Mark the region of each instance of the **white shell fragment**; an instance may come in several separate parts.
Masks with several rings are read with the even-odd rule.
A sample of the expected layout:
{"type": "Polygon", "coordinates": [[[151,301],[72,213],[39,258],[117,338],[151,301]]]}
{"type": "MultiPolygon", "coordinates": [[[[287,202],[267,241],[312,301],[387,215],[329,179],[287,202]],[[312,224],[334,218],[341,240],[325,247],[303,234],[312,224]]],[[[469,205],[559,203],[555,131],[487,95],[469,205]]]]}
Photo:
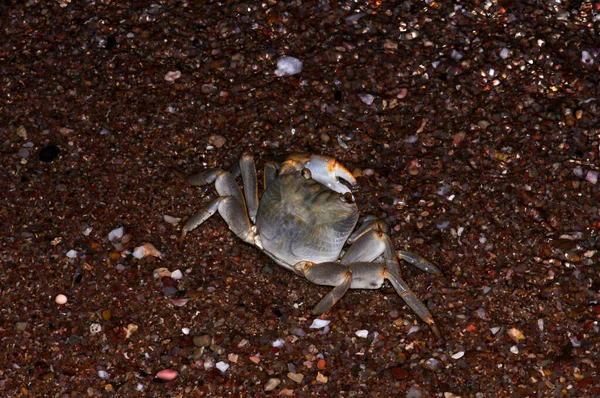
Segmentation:
{"type": "Polygon", "coordinates": [[[226,372],[230,365],[225,362],[221,361],[218,361],[215,366],[222,372],[226,372]]]}
{"type": "Polygon", "coordinates": [[[109,378],[109,374],[105,371],[103,370],[99,370],[97,373],[99,377],[99,378],[103,379],[107,379],[109,378]]]}
{"type": "Polygon", "coordinates": [[[277,68],[274,73],[278,76],[294,75],[298,73],[302,70],[303,64],[299,59],[290,56],[286,56],[278,60],[277,64],[277,68]]]}
{"type": "Polygon", "coordinates": [[[178,224],[181,220],[181,218],[177,217],[169,216],[171,215],[164,214],[163,217],[164,221],[170,224],[174,225],[178,224]]]}
{"type": "Polygon", "coordinates": [[[93,335],[100,333],[102,331],[102,327],[100,324],[96,323],[92,323],[90,326],[90,333],[93,335]]]}
{"type": "Polygon", "coordinates": [[[465,352],[464,351],[461,351],[457,352],[451,356],[452,358],[457,360],[458,359],[462,358],[464,356],[465,352]]]}
{"type": "Polygon", "coordinates": [[[285,341],[282,339],[278,339],[272,342],[272,347],[279,348],[283,346],[285,341]]]}
{"type": "Polygon", "coordinates": [[[112,241],[116,239],[120,239],[123,235],[124,233],[124,229],[123,227],[119,227],[109,232],[108,237],[109,241],[112,241]]]}
{"type": "Polygon", "coordinates": [[[499,332],[501,328],[499,327],[493,327],[489,329],[491,330],[489,331],[491,331],[493,335],[495,335],[499,332]]]}
{"type": "Polygon", "coordinates": [[[368,330],[359,330],[355,332],[355,333],[357,337],[366,338],[368,337],[368,330]]]}
{"type": "Polygon", "coordinates": [[[514,345],[510,347],[510,352],[516,355],[517,354],[519,353],[519,350],[517,346],[515,345],[514,345]]]}
{"type": "Polygon", "coordinates": [[[324,320],[316,318],[313,321],[309,328],[315,329],[319,329],[324,327],[328,325],[331,321],[327,320],[324,320]]]}
{"type": "Polygon", "coordinates": [[[170,71],[165,75],[164,79],[168,82],[173,82],[181,77],[181,72],[179,71],[170,71]]]}
{"type": "Polygon", "coordinates": [[[67,257],[69,258],[73,258],[77,257],[78,252],[77,251],[72,249],[73,250],[69,250],[66,254],[67,257]]]}
{"type": "Polygon", "coordinates": [[[153,244],[149,243],[144,243],[143,245],[139,246],[134,249],[133,256],[138,259],[140,259],[146,257],[150,255],[156,257],[161,257],[161,252],[156,249],[153,244]]]}
{"type": "Polygon", "coordinates": [[[588,65],[592,65],[594,62],[594,60],[590,53],[587,51],[582,51],[581,57],[581,61],[585,64],[588,65]]]}

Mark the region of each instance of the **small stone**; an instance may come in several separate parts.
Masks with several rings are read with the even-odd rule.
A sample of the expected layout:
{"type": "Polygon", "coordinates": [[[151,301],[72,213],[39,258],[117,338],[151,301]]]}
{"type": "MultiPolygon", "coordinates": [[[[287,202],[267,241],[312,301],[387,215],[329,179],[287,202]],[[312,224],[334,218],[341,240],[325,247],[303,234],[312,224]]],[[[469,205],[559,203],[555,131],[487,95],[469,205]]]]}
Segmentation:
{"type": "Polygon", "coordinates": [[[230,362],[237,363],[238,359],[239,359],[239,355],[234,353],[230,353],[229,355],[228,353],[228,359],[230,362]]]}
{"type": "Polygon", "coordinates": [[[165,214],[163,217],[164,221],[170,224],[174,225],[178,224],[181,220],[181,218],[175,217],[165,214]]]}
{"type": "Polygon", "coordinates": [[[15,326],[15,330],[18,332],[22,332],[22,331],[26,330],[27,326],[28,326],[28,322],[16,322],[15,326]]]}
{"type": "Polygon", "coordinates": [[[175,280],[179,280],[182,279],[183,275],[181,271],[180,270],[176,270],[172,272],[170,277],[175,280]]]}
{"type": "Polygon", "coordinates": [[[274,73],[278,76],[284,76],[293,75],[301,72],[303,65],[302,61],[293,57],[287,56],[278,60],[277,64],[277,68],[274,73]]]}
{"type": "Polygon", "coordinates": [[[598,172],[597,172],[593,170],[589,170],[586,175],[585,179],[590,183],[595,185],[597,183],[598,179],[598,172]]]}
{"type": "Polygon", "coordinates": [[[100,370],[97,372],[99,377],[102,379],[107,379],[109,378],[109,374],[105,371],[104,370],[100,370]]]}
{"type": "Polygon", "coordinates": [[[316,377],[316,381],[323,384],[327,383],[328,379],[327,377],[322,374],[323,373],[318,372],[316,377]]]}
{"type": "Polygon", "coordinates": [[[581,61],[586,65],[592,65],[594,62],[594,60],[590,53],[587,51],[582,51],[581,56],[581,61]]]}
{"type": "Polygon", "coordinates": [[[270,378],[265,385],[264,390],[267,392],[274,390],[281,382],[281,380],[277,378],[270,378]]]}
{"type": "Polygon", "coordinates": [[[366,338],[368,337],[368,333],[370,333],[366,330],[359,330],[355,332],[355,333],[357,337],[366,338]]]}
{"type": "Polygon", "coordinates": [[[110,309],[105,309],[101,311],[101,316],[103,320],[108,321],[111,319],[112,313],[110,309]]]}
{"type": "Polygon", "coordinates": [[[27,133],[26,128],[22,125],[21,125],[17,127],[16,132],[19,137],[25,140],[27,139],[27,133]]]}
{"type": "Polygon", "coordinates": [[[203,335],[199,336],[194,336],[193,339],[193,344],[197,347],[208,347],[210,346],[212,342],[212,338],[208,335],[203,335]]]}
{"type": "Polygon", "coordinates": [[[304,375],[300,373],[289,372],[287,375],[287,377],[297,383],[301,383],[304,377],[304,375]]]}
{"type": "Polygon", "coordinates": [[[359,94],[359,97],[364,104],[370,105],[372,104],[374,100],[374,96],[370,94],[359,94]]]}
{"type": "Polygon", "coordinates": [[[134,249],[133,256],[139,259],[149,256],[159,257],[160,259],[161,255],[162,255],[160,251],[156,249],[154,245],[150,243],[144,243],[143,245],[139,246],[134,249]]]}
{"type": "Polygon", "coordinates": [[[67,257],[72,259],[73,258],[77,257],[78,252],[77,251],[72,249],[73,250],[68,251],[66,254],[67,257]]]}
{"type": "Polygon", "coordinates": [[[108,237],[109,241],[112,241],[116,239],[120,239],[123,235],[124,233],[124,229],[123,227],[119,227],[109,232],[108,237]]]}
{"type": "Polygon", "coordinates": [[[55,299],[56,304],[62,305],[66,304],[68,300],[66,296],[63,294],[58,294],[55,298],[55,299]]]}
{"type": "Polygon", "coordinates": [[[173,82],[181,77],[181,72],[179,71],[169,71],[164,77],[167,82],[173,82]]]}
{"type": "Polygon", "coordinates": [[[483,130],[487,129],[487,127],[491,124],[486,120],[480,120],[477,124],[479,128],[483,130]]]}
{"type": "Polygon", "coordinates": [[[525,340],[525,337],[521,331],[515,328],[512,328],[508,330],[507,333],[512,340],[516,343],[519,343],[525,340]]]}
{"type": "Polygon", "coordinates": [[[223,361],[220,361],[216,363],[216,367],[222,372],[225,373],[230,366],[230,365],[223,361]]]}
{"type": "Polygon", "coordinates": [[[519,353],[519,350],[517,346],[515,345],[514,345],[510,347],[510,352],[516,355],[517,354],[519,353]]]}
{"type": "Polygon", "coordinates": [[[461,351],[457,352],[451,356],[454,359],[459,359],[463,357],[465,353],[464,351],[461,351]]]}
{"type": "Polygon", "coordinates": [[[169,381],[173,380],[178,376],[178,372],[176,370],[170,369],[165,369],[158,372],[155,377],[161,380],[169,381]]]}
{"type": "Polygon", "coordinates": [[[503,48],[502,50],[501,48],[500,54],[499,54],[502,59],[504,59],[508,58],[509,54],[509,49],[507,48],[503,48]]]}
{"type": "Polygon", "coordinates": [[[222,148],[226,143],[226,138],[223,136],[218,134],[214,134],[209,137],[209,144],[210,144],[217,148],[222,148]]]}
{"type": "Polygon", "coordinates": [[[153,277],[156,279],[161,279],[166,277],[170,278],[172,274],[171,271],[164,267],[162,267],[155,269],[153,272],[153,277]]]}
{"type": "Polygon", "coordinates": [[[102,331],[102,327],[100,324],[96,323],[92,323],[89,329],[91,334],[94,335],[99,333],[102,331]]]}
{"type": "Polygon", "coordinates": [[[324,327],[328,325],[331,321],[327,320],[324,320],[317,318],[315,319],[314,319],[310,327],[310,328],[315,329],[323,328],[324,327]]]}

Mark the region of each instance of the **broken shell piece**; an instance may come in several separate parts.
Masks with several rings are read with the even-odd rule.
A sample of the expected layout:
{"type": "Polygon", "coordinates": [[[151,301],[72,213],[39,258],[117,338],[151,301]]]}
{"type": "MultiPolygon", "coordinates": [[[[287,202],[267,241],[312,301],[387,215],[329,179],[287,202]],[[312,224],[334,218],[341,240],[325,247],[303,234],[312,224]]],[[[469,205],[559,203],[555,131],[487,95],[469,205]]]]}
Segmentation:
{"type": "Polygon", "coordinates": [[[178,217],[174,217],[166,214],[163,216],[164,221],[170,224],[174,225],[178,224],[181,220],[182,219],[178,217]]]}
{"type": "Polygon", "coordinates": [[[317,329],[322,328],[328,325],[331,322],[328,320],[324,320],[316,318],[317,319],[314,319],[310,327],[310,328],[314,328],[317,329]]]}
{"type": "Polygon", "coordinates": [[[516,343],[519,343],[525,340],[525,337],[521,331],[515,328],[512,328],[508,330],[507,333],[512,340],[516,343]]]}
{"type": "Polygon", "coordinates": [[[120,239],[123,235],[124,233],[124,229],[123,227],[119,227],[115,229],[111,231],[110,230],[108,237],[109,241],[112,241],[116,239],[120,239]]]}
{"type": "Polygon", "coordinates": [[[161,253],[160,251],[156,249],[154,245],[150,243],[144,243],[143,245],[139,246],[134,249],[133,256],[139,259],[146,257],[150,255],[156,257],[161,257],[161,253]]]}

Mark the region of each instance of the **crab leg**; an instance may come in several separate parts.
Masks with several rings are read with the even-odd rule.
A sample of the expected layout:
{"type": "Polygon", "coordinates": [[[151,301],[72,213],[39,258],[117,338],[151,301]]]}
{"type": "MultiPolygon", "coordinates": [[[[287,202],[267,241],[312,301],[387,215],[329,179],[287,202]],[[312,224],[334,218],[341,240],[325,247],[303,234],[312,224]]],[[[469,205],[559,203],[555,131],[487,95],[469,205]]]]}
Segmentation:
{"type": "Polygon", "coordinates": [[[399,258],[420,269],[423,271],[433,274],[440,274],[441,272],[438,268],[423,257],[419,255],[405,251],[398,250],[396,253],[399,258]]]}
{"type": "Polygon", "coordinates": [[[405,302],[423,321],[429,325],[436,336],[441,339],[440,332],[436,325],[430,312],[397,273],[387,269],[384,264],[369,262],[357,262],[345,265],[340,263],[334,262],[318,263],[303,262],[296,264],[294,268],[310,281],[316,284],[328,286],[335,286],[333,290],[322,299],[313,310],[313,314],[320,314],[329,309],[344,295],[349,288],[356,289],[379,289],[387,278],[398,294],[405,302]]]}
{"type": "Polygon", "coordinates": [[[400,276],[393,272],[389,271],[384,271],[384,275],[390,282],[398,294],[405,302],[424,322],[428,324],[436,336],[440,339],[442,338],[441,334],[430,312],[424,304],[400,277],[400,276]]]}
{"type": "Polygon", "coordinates": [[[258,192],[256,171],[252,155],[248,154],[244,154],[240,159],[239,166],[241,172],[246,206],[248,211],[248,215],[252,222],[255,222],[258,206],[258,192]]]}
{"type": "Polygon", "coordinates": [[[182,230],[182,239],[189,232],[196,228],[213,215],[218,209],[219,203],[226,198],[220,197],[212,200],[208,203],[188,220],[184,226],[182,230]]]}
{"type": "Polygon", "coordinates": [[[265,164],[264,169],[264,184],[263,188],[266,192],[267,189],[275,179],[277,176],[278,164],[274,162],[269,162],[265,164]]]}

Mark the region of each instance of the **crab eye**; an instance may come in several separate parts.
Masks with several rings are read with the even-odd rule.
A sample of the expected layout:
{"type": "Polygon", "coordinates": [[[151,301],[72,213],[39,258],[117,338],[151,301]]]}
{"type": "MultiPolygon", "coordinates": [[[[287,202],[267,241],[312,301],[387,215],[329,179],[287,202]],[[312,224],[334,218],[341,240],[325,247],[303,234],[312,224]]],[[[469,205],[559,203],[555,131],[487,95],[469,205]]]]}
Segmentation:
{"type": "Polygon", "coordinates": [[[353,195],[349,192],[347,192],[342,195],[340,195],[340,198],[342,202],[347,203],[354,203],[354,199],[353,195]]]}
{"type": "Polygon", "coordinates": [[[302,177],[304,177],[306,179],[312,179],[312,175],[311,171],[307,168],[303,168],[301,172],[302,177]]]}

